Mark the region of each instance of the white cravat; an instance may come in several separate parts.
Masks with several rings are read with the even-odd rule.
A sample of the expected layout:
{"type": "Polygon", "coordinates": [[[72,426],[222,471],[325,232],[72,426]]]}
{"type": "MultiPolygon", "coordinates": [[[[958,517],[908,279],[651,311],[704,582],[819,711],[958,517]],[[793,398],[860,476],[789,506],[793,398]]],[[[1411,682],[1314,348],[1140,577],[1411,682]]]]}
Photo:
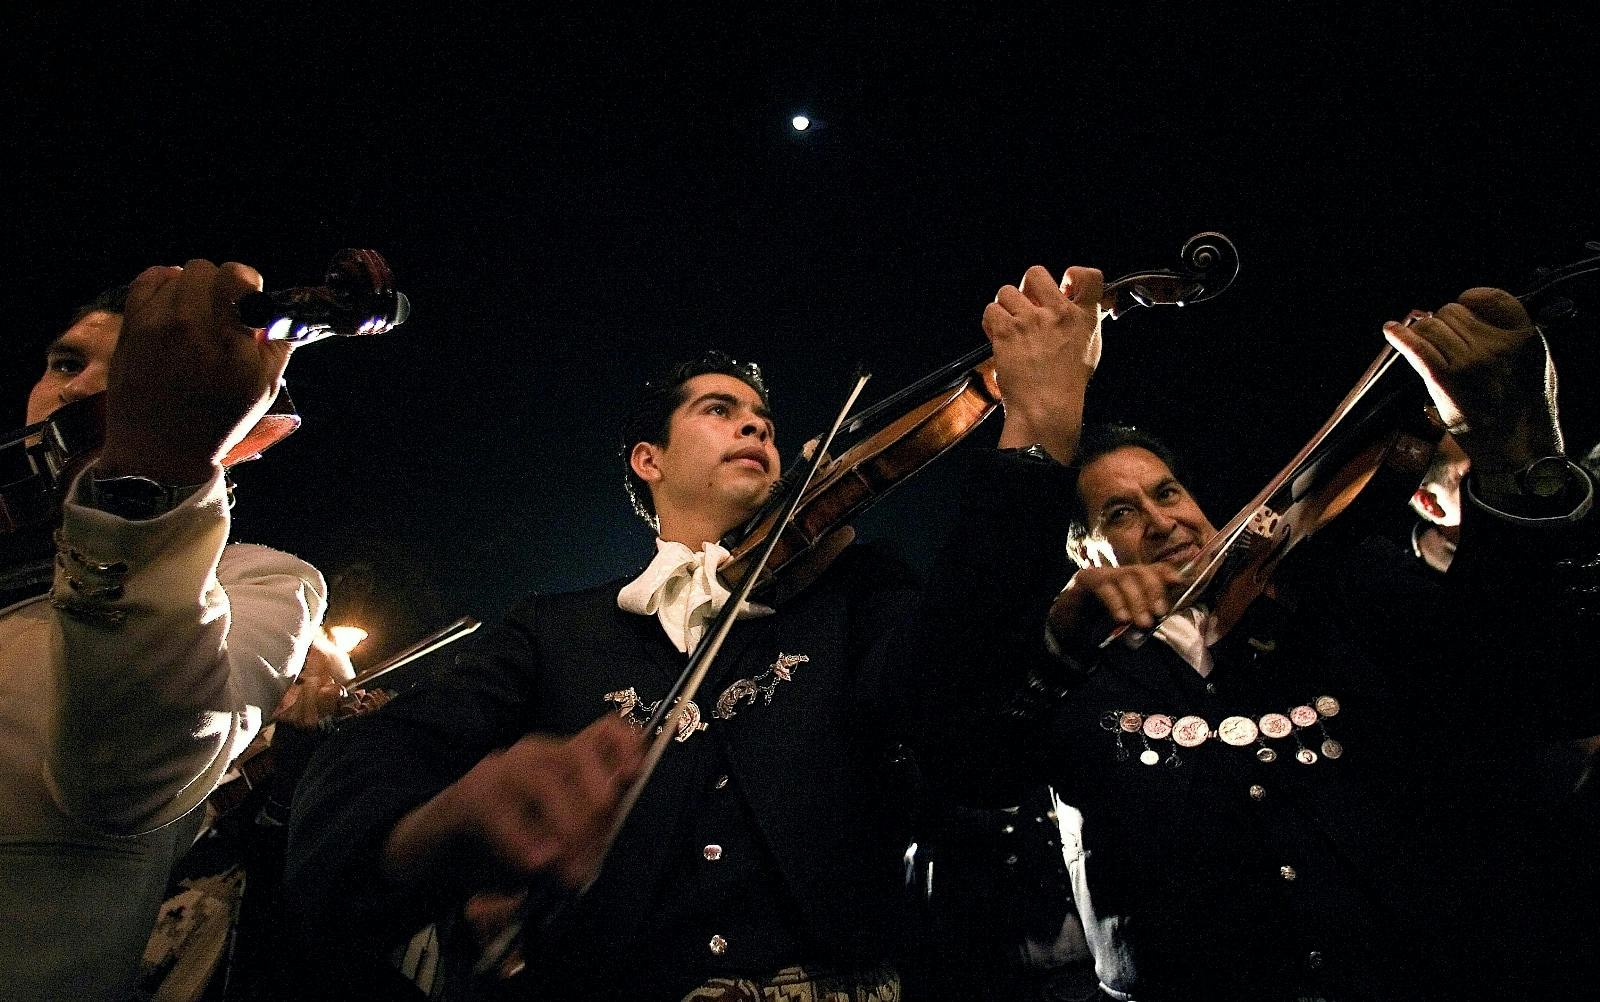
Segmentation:
{"type": "MultiPolygon", "coordinates": [[[[709,624],[732,594],[717,577],[716,570],[729,551],[714,542],[706,542],[698,553],[680,542],[670,542],[657,538],[657,555],[641,575],[620,590],[617,600],[619,609],[637,614],[656,616],[669,638],[680,652],[686,653],[699,643],[709,624]]],[[[736,618],[758,617],[772,614],[772,608],[746,601],[740,608],[736,618]]]]}
{"type": "Polygon", "coordinates": [[[1209,648],[1215,641],[1213,619],[1205,608],[1198,606],[1191,606],[1167,616],[1154,632],[1163,641],[1186,661],[1203,677],[1208,676],[1214,664],[1209,648]]]}

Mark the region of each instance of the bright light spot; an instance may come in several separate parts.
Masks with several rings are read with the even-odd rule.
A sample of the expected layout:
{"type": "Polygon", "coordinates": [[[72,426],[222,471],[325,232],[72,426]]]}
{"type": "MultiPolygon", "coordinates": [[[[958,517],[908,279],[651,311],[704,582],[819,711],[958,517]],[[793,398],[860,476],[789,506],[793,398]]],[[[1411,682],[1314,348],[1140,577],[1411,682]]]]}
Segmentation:
{"type": "Polygon", "coordinates": [[[336,647],[344,653],[348,654],[367,638],[368,632],[361,627],[350,625],[338,625],[329,628],[329,633],[336,647]]]}
{"type": "Polygon", "coordinates": [[[810,119],[804,115],[796,115],[791,120],[791,124],[795,131],[799,132],[803,132],[808,130],[812,124],[810,119]]]}

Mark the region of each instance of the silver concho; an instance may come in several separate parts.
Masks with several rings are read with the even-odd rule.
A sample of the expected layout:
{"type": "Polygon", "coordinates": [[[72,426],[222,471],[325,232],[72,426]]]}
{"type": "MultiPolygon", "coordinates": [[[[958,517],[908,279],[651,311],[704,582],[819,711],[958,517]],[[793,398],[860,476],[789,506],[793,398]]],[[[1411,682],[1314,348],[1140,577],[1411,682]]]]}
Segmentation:
{"type": "Polygon", "coordinates": [[[1318,757],[1317,753],[1307,748],[1301,748],[1296,753],[1295,757],[1301,763],[1307,765],[1313,764],[1317,761],[1318,757]]]}
{"type": "Polygon", "coordinates": [[[1325,695],[1317,698],[1313,705],[1318,714],[1325,718],[1335,717],[1340,711],[1341,707],[1339,701],[1331,696],[1325,695]]]}
{"type": "Polygon", "coordinates": [[[1171,718],[1164,714],[1149,714],[1144,720],[1143,733],[1152,740],[1162,740],[1172,733],[1173,723],[1171,718]]]}
{"type": "Polygon", "coordinates": [[[1242,716],[1230,716],[1222,721],[1217,732],[1222,741],[1232,746],[1239,747],[1245,747],[1255,742],[1258,732],[1256,724],[1250,718],[1242,716]]]}
{"type": "Polygon", "coordinates": [[[1204,743],[1210,735],[1210,728],[1206,721],[1202,718],[1193,715],[1180,718],[1173,726],[1172,738],[1177,745],[1190,748],[1196,747],[1204,743]]]}
{"type": "Polygon", "coordinates": [[[1308,727],[1316,723],[1319,718],[1316,710],[1308,705],[1301,705],[1293,708],[1289,715],[1293,725],[1300,727],[1308,727]]]}
{"type": "Polygon", "coordinates": [[[1331,760],[1340,758],[1343,753],[1343,748],[1341,743],[1334,739],[1328,738],[1321,743],[1321,751],[1323,756],[1331,760]]]}
{"type": "Polygon", "coordinates": [[[1275,761],[1277,757],[1277,753],[1273,748],[1263,745],[1257,748],[1255,755],[1261,763],[1270,763],[1275,761]]]}
{"type": "Polygon", "coordinates": [[[1260,717],[1259,724],[1261,733],[1269,738],[1276,739],[1288,736],[1293,729],[1293,725],[1287,716],[1277,713],[1270,713],[1260,717]]]}
{"type": "Polygon", "coordinates": [[[1140,755],[1140,760],[1142,764],[1149,766],[1153,766],[1158,764],[1160,760],[1159,754],[1152,749],[1146,748],[1140,755]]]}

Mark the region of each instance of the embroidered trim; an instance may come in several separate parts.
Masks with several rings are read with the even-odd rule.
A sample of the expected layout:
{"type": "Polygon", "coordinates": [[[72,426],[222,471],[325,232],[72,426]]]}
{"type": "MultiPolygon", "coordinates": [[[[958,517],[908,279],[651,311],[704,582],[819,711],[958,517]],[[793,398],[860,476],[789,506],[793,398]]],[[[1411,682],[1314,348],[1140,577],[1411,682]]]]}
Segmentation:
{"type": "Polygon", "coordinates": [[[119,627],[126,621],[128,614],[126,610],[86,604],[71,596],[62,596],[52,592],[50,602],[53,608],[79,619],[105,627],[119,627]]]}
{"type": "Polygon", "coordinates": [[[763,705],[770,705],[779,683],[793,680],[792,669],[810,660],[808,655],[788,655],[780,652],[778,659],[762,674],[752,679],[740,679],[728,686],[718,698],[714,715],[717,719],[728,720],[736,714],[738,702],[747,700],[754,707],[758,695],[763,698],[763,705]]]}
{"type": "Polygon", "coordinates": [[[104,561],[83,553],[69,544],[59,529],[53,534],[57,549],[55,563],[67,588],[54,587],[50,592],[52,606],[60,611],[102,626],[119,626],[127,619],[127,611],[105,609],[94,603],[113,601],[123,597],[125,580],[131,569],[126,561],[104,561]]]}
{"type": "Polygon", "coordinates": [[[116,578],[126,577],[130,569],[126,561],[101,561],[76,549],[68,543],[61,529],[57,529],[54,534],[54,540],[56,544],[59,558],[69,561],[85,572],[116,578]]]}
{"type": "MultiPolygon", "coordinates": [[[[634,687],[629,688],[605,694],[604,701],[616,704],[618,715],[635,728],[644,730],[661,700],[642,705],[634,687]]],[[[701,711],[695,702],[691,700],[687,704],[684,712],[679,719],[675,741],[684,742],[697,731],[704,730],[709,726],[702,719],[701,711]]]]}
{"type": "MultiPolygon", "coordinates": [[[[740,701],[747,701],[754,707],[759,696],[763,705],[770,705],[779,684],[794,681],[793,669],[800,664],[809,663],[809,656],[802,654],[792,655],[780,653],[776,661],[762,674],[753,678],[740,679],[728,686],[718,698],[713,717],[726,721],[736,714],[740,701]]],[[[614,705],[619,716],[633,726],[641,730],[645,728],[661,700],[644,704],[634,688],[630,687],[604,694],[603,701],[614,705]]],[[[674,740],[684,742],[696,732],[706,730],[709,726],[697,704],[690,700],[681,715],[674,740]]]]}

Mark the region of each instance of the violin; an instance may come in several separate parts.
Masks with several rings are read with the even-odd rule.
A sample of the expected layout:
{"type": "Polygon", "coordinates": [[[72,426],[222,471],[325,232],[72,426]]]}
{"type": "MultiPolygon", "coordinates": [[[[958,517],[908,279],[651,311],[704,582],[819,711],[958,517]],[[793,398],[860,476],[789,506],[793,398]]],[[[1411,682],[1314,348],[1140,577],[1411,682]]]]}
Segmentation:
{"type": "MultiPolygon", "coordinates": [[[[476,631],[482,624],[472,616],[462,616],[446,626],[433,632],[396,654],[343,683],[334,710],[318,724],[321,730],[332,730],[349,720],[377,711],[396,695],[392,690],[366,687],[386,675],[476,631]]],[[[246,801],[253,792],[268,785],[277,773],[277,761],[273,751],[272,734],[264,729],[230,765],[229,772],[207,798],[206,805],[218,816],[228,813],[246,801]]]]}
{"type": "MultiPolygon", "coordinates": [[[[995,374],[992,345],[986,344],[863,411],[848,423],[846,430],[863,436],[818,471],[787,528],[783,531],[756,589],[766,588],[787,569],[816,572],[815,561],[799,561],[902,483],[955,446],[1001,407],[1002,400],[995,374]]],[[[1238,275],[1239,257],[1233,242],[1218,232],[1203,232],[1190,237],[1180,249],[1177,268],[1133,272],[1105,284],[1098,306],[1103,317],[1118,319],[1137,307],[1182,306],[1212,299],[1227,289],[1238,275]]],[[[770,503],[723,545],[731,552],[724,574],[738,574],[776,524],[776,504],[770,503]]],[[[774,490],[774,500],[782,495],[782,481],[774,490]]],[[[804,582],[784,582],[785,589],[804,582]]]]}
{"type": "MultiPolygon", "coordinates": [[[[383,257],[373,250],[344,249],[333,256],[321,286],[248,293],[237,304],[241,322],[259,330],[258,338],[302,345],[333,336],[362,336],[388,332],[410,317],[409,298],[394,288],[393,276],[383,257]]],[[[103,444],[106,399],[103,393],[64,405],[43,420],[7,435],[0,443],[0,537],[33,527],[52,525],[58,518],[62,493],[103,444]]],[[[254,459],[299,427],[301,421],[285,389],[281,388],[274,406],[222,460],[224,467],[254,459]]]]}
{"type": "MultiPolygon", "coordinates": [[[[1215,534],[1190,564],[1195,579],[1173,603],[1173,613],[1204,601],[1210,609],[1217,637],[1225,636],[1270,583],[1275,571],[1289,551],[1343,513],[1385,465],[1420,475],[1444,433],[1428,405],[1424,386],[1394,349],[1386,344],[1329,418],[1293,458],[1241,511],[1215,534]]],[[[1550,290],[1582,276],[1600,272],[1600,242],[1588,242],[1589,255],[1563,267],[1536,271],[1532,288],[1515,298],[1529,306],[1550,290]]],[[[1569,317],[1575,311],[1571,300],[1557,299],[1536,309],[1541,324],[1569,317]]],[[[1123,625],[1100,644],[1104,647],[1130,628],[1123,625]]],[[[1427,314],[1413,313],[1405,321],[1408,326],[1427,314]]]]}

